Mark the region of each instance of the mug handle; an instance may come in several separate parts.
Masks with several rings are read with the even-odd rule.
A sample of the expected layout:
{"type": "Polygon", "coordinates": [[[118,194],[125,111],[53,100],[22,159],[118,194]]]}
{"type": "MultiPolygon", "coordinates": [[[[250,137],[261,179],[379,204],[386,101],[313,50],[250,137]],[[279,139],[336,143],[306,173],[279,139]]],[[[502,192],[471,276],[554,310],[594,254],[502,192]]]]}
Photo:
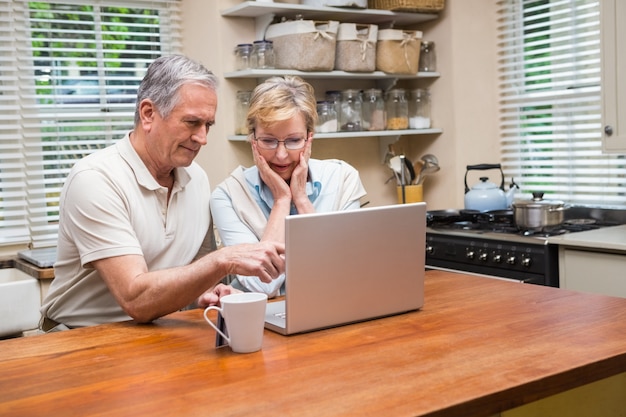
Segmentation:
{"type": "Polygon", "coordinates": [[[207,315],[210,310],[215,310],[222,314],[223,312],[221,308],[216,306],[208,306],[204,311],[204,317],[208,324],[215,329],[215,331],[221,335],[224,339],[230,346],[230,338],[223,332],[219,329],[217,325],[210,320],[207,315]]]}

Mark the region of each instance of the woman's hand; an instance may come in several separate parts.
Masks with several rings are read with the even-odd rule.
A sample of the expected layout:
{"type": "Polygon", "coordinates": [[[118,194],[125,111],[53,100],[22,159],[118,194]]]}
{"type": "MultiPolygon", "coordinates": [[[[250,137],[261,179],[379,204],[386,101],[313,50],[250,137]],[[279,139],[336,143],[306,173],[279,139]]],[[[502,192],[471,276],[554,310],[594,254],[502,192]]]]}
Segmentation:
{"type": "Polygon", "coordinates": [[[309,200],[306,190],[306,186],[308,178],[308,162],[310,158],[312,138],[309,137],[300,155],[299,163],[292,173],[290,184],[292,199],[298,210],[298,213],[302,213],[311,212],[312,207],[309,200]]]}
{"type": "Polygon", "coordinates": [[[289,185],[277,173],[272,170],[263,156],[259,153],[255,140],[252,143],[252,148],[254,160],[259,172],[261,179],[270,190],[271,191],[275,201],[285,199],[291,203],[292,197],[291,191],[289,185]]]}

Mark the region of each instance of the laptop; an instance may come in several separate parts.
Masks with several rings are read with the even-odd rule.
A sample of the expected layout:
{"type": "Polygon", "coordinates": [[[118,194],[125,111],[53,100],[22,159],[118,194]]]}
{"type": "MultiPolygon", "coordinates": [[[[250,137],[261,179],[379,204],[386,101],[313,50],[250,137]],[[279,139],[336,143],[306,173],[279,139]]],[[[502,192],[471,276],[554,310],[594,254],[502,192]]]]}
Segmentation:
{"type": "Polygon", "coordinates": [[[56,261],[57,257],[57,247],[47,247],[49,248],[34,249],[19,251],[17,257],[41,268],[48,268],[52,267],[56,261]]]}
{"type": "Polygon", "coordinates": [[[286,279],[284,300],[267,303],[265,328],[284,335],[307,332],[418,310],[423,306],[424,300],[426,202],[365,208],[349,211],[292,215],[286,217],[286,279]]]}

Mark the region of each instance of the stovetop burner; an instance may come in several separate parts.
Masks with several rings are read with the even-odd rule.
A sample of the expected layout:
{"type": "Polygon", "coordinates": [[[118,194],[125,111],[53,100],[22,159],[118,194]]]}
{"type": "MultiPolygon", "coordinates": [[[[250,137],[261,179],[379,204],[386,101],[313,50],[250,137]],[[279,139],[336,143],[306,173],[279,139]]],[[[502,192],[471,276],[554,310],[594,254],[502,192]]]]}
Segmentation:
{"type": "Polygon", "coordinates": [[[566,228],[559,226],[549,227],[543,228],[539,230],[517,230],[521,235],[529,237],[533,237],[546,238],[551,236],[555,236],[567,233],[571,231],[566,228]]]}
{"type": "Polygon", "coordinates": [[[597,229],[601,227],[614,225],[612,223],[606,224],[590,218],[578,218],[565,220],[562,224],[543,228],[539,230],[527,230],[519,229],[515,224],[513,210],[499,210],[488,212],[479,212],[468,210],[437,210],[427,212],[427,224],[430,228],[438,230],[463,231],[479,233],[511,234],[524,237],[537,238],[546,238],[563,234],[597,229]]]}
{"type": "Polygon", "coordinates": [[[466,230],[474,230],[479,228],[480,226],[479,224],[471,221],[460,221],[456,222],[448,223],[448,225],[451,229],[466,230]]]}
{"type": "Polygon", "coordinates": [[[426,253],[426,266],[430,268],[464,272],[503,279],[509,279],[527,283],[559,287],[558,245],[550,243],[548,237],[563,234],[590,230],[626,223],[626,210],[613,210],[575,206],[569,208],[566,213],[565,221],[557,226],[544,228],[540,230],[519,230],[515,223],[513,211],[475,212],[464,210],[436,210],[427,212],[426,253]]]}
{"type": "Polygon", "coordinates": [[[576,225],[586,225],[595,224],[597,221],[594,219],[582,218],[578,218],[580,219],[573,219],[565,220],[564,222],[565,224],[576,225]]]}
{"type": "Polygon", "coordinates": [[[516,227],[511,225],[495,223],[491,224],[474,222],[466,221],[461,221],[442,225],[434,224],[430,226],[433,228],[450,230],[469,231],[479,231],[497,233],[511,233],[515,234],[520,233],[519,229],[516,227]]]}

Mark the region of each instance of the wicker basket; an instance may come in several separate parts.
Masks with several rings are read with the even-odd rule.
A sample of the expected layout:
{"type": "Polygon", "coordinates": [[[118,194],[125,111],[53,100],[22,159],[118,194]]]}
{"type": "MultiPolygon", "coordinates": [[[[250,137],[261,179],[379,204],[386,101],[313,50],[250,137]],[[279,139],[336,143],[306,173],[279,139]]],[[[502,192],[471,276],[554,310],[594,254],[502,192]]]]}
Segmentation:
{"type": "Polygon", "coordinates": [[[372,9],[378,9],[402,12],[431,13],[436,13],[443,10],[445,6],[445,0],[368,0],[368,7],[372,9]]]}
{"type": "Polygon", "coordinates": [[[376,52],[376,69],[389,74],[417,74],[419,61],[421,39],[422,35],[422,31],[408,31],[397,29],[384,29],[378,31],[378,38],[376,52]]]}
{"type": "Polygon", "coordinates": [[[293,20],[269,25],[265,33],[266,40],[272,40],[275,57],[275,66],[279,69],[293,69],[303,71],[332,71],[335,63],[336,47],[336,38],[339,22],[335,21],[293,20]]]}
{"type": "Polygon", "coordinates": [[[350,23],[340,23],[337,34],[335,61],[334,69],[350,72],[373,72],[376,68],[376,49],[378,29],[378,25],[373,25],[350,23]]]}

